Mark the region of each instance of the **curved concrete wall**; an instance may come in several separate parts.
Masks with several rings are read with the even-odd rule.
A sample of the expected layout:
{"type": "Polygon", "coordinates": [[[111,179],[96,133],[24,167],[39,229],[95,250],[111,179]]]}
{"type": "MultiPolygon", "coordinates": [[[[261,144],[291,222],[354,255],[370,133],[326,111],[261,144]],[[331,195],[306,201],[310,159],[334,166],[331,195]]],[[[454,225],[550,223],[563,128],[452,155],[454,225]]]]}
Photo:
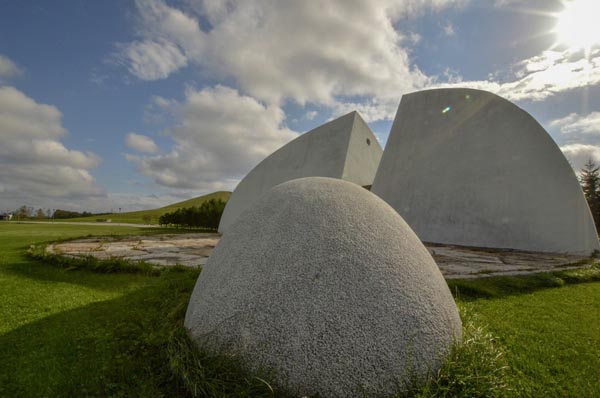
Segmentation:
{"type": "Polygon", "coordinates": [[[588,254],[600,248],[592,217],[574,172],[558,147],[547,133],[529,114],[507,100],[485,91],[466,89],[439,89],[417,92],[403,96],[373,185],[372,190],[396,209],[423,241],[481,247],[506,248],[534,251],[588,254]]]}
{"type": "Polygon", "coordinates": [[[343,179],[363,186],[372,184],[382,153],[382,149],[377,139],[359,114],[354,111],[303,134],[270,155],[255,167],[237,186],[230,197],[220,222],[219,232],[225,232],[229,226],[239,215],[246,208],[273,186],[297,178],[315,176],[343,179]]]}

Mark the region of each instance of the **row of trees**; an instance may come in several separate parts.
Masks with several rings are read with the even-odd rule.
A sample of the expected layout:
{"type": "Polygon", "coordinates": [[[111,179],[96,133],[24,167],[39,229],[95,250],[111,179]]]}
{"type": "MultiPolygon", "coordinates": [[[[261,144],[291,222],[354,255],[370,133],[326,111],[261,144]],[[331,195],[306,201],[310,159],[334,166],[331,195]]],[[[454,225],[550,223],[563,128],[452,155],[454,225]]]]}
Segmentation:
{"type": "Polygon", "coordinates": [[[199,228],[217,230],[226,202],[220,199],[210,199],[199,206],[195,206],[187,208],[180,208],[173,212],[167,213],[159,217],[158,223],[162,226],[171,226],[193,228],[199,228]]]}
{"type": "Polygon", "coordinates": [[[33,219],[43,219],[51,217],[52,213],[50,209],[45,210],[40,208],[36,210],[32,207],[25,206],[21,206],[20,208],[12,212],[14,218],[18,220],[33,219]]]}
{"type": "Polygon", "coordinates": [[[65,219],[81,217],[90,216],[93,214],[91,212],[87,212],[85,211],[81,213],[73,211],[64,210],[58,209],[57,208],[53,214],[53,218],[58,219],[65,219]]]}
{"type": "Polygon", "coordinates": [[[36,210],[32,207],[22,206],[13,212],[12,213],[16,220],[38,219],[64,219],[88,216],[92,215],[92,213],[84,211],[85,212],[79,212],[57,209],[53,211],[50,209],[45,210],[40,208],[36,210]]]}

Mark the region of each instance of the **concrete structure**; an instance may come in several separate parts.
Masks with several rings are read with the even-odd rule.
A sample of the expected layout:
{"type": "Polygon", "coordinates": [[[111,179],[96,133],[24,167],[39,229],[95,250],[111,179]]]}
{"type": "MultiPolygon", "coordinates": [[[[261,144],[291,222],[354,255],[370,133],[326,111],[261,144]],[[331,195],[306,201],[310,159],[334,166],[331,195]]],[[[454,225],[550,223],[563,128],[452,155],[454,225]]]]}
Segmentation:
{"type": "Polygon", "coordinates": [[[225,232],[242,211],[273,186],[299,177],[318,176],[338,178],[350,181],[360,185],[371,185],[382,155],[382,149],[377,139],[358,113],[354,111],[348,114],[305,133],[276,151],[261,162],[238,184],[227,204],[219,226],[219,232],[225,232]]]}
{"type": "Polygon", "coordinates": [[[600,249],[592,217],[574,172],[558,147],[547,133],[530,115],[507,100],[485,91],[466,89],[440,89],[417,92],[403,96],[372,188],[374,192],[395,208],[423,241],[459,245],[589,255],[593,250],[600,249]]]}
{"type": "Polygon", "coordinates": [[[209,351],[238,355],[252,368],[265,367],[276,371],[276,385],[290,390],[293,396],[310,396],[318,392],[323,397],[376,396],[391,395],[409,379],[425,377],[428,369],[435,371],[454,341],[461,338],[461,323],[455,303],[439,270],[426,248],[399,215],[381,199],[357,185],[339,179],[308,177],[280,184],[252,204],[230,227],[212,253],[197,282],[186,313],[185,324],[195,341],[209,351]]]}

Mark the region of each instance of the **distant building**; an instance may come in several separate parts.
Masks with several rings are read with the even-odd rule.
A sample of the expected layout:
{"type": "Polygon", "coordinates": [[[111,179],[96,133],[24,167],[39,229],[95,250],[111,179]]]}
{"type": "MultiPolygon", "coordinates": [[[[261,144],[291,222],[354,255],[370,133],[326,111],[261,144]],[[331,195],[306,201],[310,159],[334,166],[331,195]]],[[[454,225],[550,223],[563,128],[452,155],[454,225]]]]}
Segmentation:
{"type": "Polygon", "coordinates": [[[1,214],[0,215],[0,221],[8,221],[12,220],[13,215],[10,213],[3,213],[1,214]]]}

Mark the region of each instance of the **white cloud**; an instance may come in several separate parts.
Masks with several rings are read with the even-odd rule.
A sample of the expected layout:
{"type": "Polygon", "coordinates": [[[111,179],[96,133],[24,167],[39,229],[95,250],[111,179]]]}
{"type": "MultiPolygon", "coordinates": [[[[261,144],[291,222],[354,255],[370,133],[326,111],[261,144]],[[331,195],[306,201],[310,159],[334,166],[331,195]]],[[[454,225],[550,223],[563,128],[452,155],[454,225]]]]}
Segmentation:
{"type": "Polygon", "coordinates": [[[238,91],[227,87],[218,86],[201,90],[189,89],[186,93],[186,99],[182,103],[164,102],[177,121],[175,125],[164,132],[174,140],[174,145],[171,151],[164,155],[144,156],[126,155],[127,159],[135,163],[141,173],[152,178],[160,185],[177,188],[194,189],[209,191],[233,188],[239,179],[261,160],[278,148],[298,135],[284,126],[284,112],[276,105],[264,105],[253,98],[241,95],[238,91]]]}
{"type": "Polygon", "coordinates": [[[417,33],[413,32],[410,32],[408,36],[409,41],[414,45],[415,45],[421,42],[422,40],[422,36],[417,33]]]}
{"type": "Polygon", "coordinates": [[[165,40],[154,41],[148,40],[134,42],[122,47],[123,54],[129,62],[129,72],[143,80],[156,80],[165,78],[175,71],[187,64],[187,58],[176,45],[165,40]]]}
{"type": "Polygon", "coordinates": [[[318,114],[318,112],[313,110],[314,111],[310,111],[306,112],[305,116],[307,120],[314,120],[314,119],[318,114]]]}
{"type": "Polygon", "coordinates": [[[200,67],[204,72],[218,79],[234,79],[242,92],[267,103],[278,104],[289,98],[301,104],[311,102],[334,107],[341,103],[352,103],[354,97],[377,98],[380,103],[390,104],[389,109],[394,108],[401,94],[418,89],[431,82],[429,78],[410,62],[408,51],[401,45],[407,39],[413,43],[419,40],[418,35],[411,34],[406,38],[393,28],[394,23],[432,9],[437,10],[450,5],[462,5],[466,0],[427,0],[416,2],[399,2],[391,0],[380,0],[372,2],[337,0],[320,3],[300,1],[270,1],[262,0],[189,2],[186,13],[159,0],[137,0],[140,27],[138,31],[143,40],[124,47],[123,57],[128,60],[130,71],[142,79],[161,79],[185,64],[183,59],[200,67]],[[153,57],[162,61],[141,63],[143,51],[127,52],[148,40],[170,49],[169,54],[178,53],[172,49],[177,48],[182,58],[180,62],[167,62],[171,57],[154,57],[156,45],[151,46],[153,57]],[[200,16],[210,25],[202,30],[198,21],[200,16]]]}
{"type": "Polygon", "coordinates": [[[583,51],[573,53],[568,50],[564,51],[548,50],[537,56],[522,61],[515,65],[516,69],[512,78],[502,82],[489,80],[485,81],[455,81],[451,83],[435,84],[431,87],[468,87],[490,91],[514,101],[525,100],[541,101],[560,93],[575,89],[596,85],[600,83],[600,50],[596,50],[586,57],[583,51]]]}
{"type": "Polygon", "coordinates": [[[13,87],[0,87],[0,149],[0,184],[3,188],[2,194],[3,202],[18,203],[22,201],[40,200],[42,198],[68,198],[97,196],[105,194],[96,184],[88,170],[98,164],[101,159],[93,153],[67,149],[58,139],[67,133],[61,123],[61,113],[56,107],[38,103],[13,87]]]}
{"type": "Polygon", "coordinates": [[[575,172],[579,173],[584,166],[587,161],[591,159],[595,164],[600,164],[600,148],[599,146],[583,144],[568,144],[560,147],[565,156],[569,161],[575,172]]]}
{"type": "Polygon", "coordinates": [[[551,127],[557,127],[561,133],[566,134],[580,133],[587,134],[600,134],[600,112],[593,112],[585,116],[574,113],[572,113],[562,118],[551,121],[549,125],[551,127]]]}
{"type": "MultiPolygon", "coordinates": [[[[328,106],[336,114],[357,108],[370,121],[393,118],[401,94],[426,88],[462,86],[488,90],[514,101],[525,100],[539,101],[563,92],[600,83],[600,49],[586,58],[583,52],[558,51],[550,50],[515,64],[512,73],[503,79],[491,76],[488,80],[466,81],[459,76],[426,76],[411,62],[410,53],[403,43],[413,44],[421,40],[418,35],[409,32],[405,35],[396,29],[406,19],[430,10],[438,10],[450,6],[462,6],[467,0],[428,0],[414,2],[386,0],[371,2],[335,0],[315,6],[314,2],[247,0],[186,2],[185,12],[167,4],[162,0],[136,0],[140,27],[137,33],[144,39],[124,47],[130,70],[143,80],[163,78],[184,65],[192,64],[201,69],[203,73],[216,79],[233,79],[243,93],[270,104],[279,104],[290,99],[300,104],[311,103],[328,106]],[[131,50],[148,41],[154,44],[147,49],[149,62],[138,52],[131,50]],[[200,18],[207,22],[201,30],[200,18]],[[161,58],[154,53],[168,54],[161,58]]],[[[442,27],[447,35],[455,34],[454,26],[448,23],[442,27]]],[[[505,0],[494,2],[498,6],[515,2],[505,0]]]]}
{"type": "Polygon", "coordinates": [[[445,36],[453,36],[456,34],[454,26],[449,22],[447,22],[446,25],[443,26],[443,31],[445,36]]]}
{"type": "Polygon", "coordinates": [[[14,77],[22,74],[22,72],[12,60],[0,54],[0,82],[14,77]]]}
{"type": "Polygon", "coordinates": [[[158,152],[158,147],[154,141],[149,137],[131,132],[126,137],[126,145],[133,149],[134,149],[140,152],[150,153],[154,153],[158,152]]]}

